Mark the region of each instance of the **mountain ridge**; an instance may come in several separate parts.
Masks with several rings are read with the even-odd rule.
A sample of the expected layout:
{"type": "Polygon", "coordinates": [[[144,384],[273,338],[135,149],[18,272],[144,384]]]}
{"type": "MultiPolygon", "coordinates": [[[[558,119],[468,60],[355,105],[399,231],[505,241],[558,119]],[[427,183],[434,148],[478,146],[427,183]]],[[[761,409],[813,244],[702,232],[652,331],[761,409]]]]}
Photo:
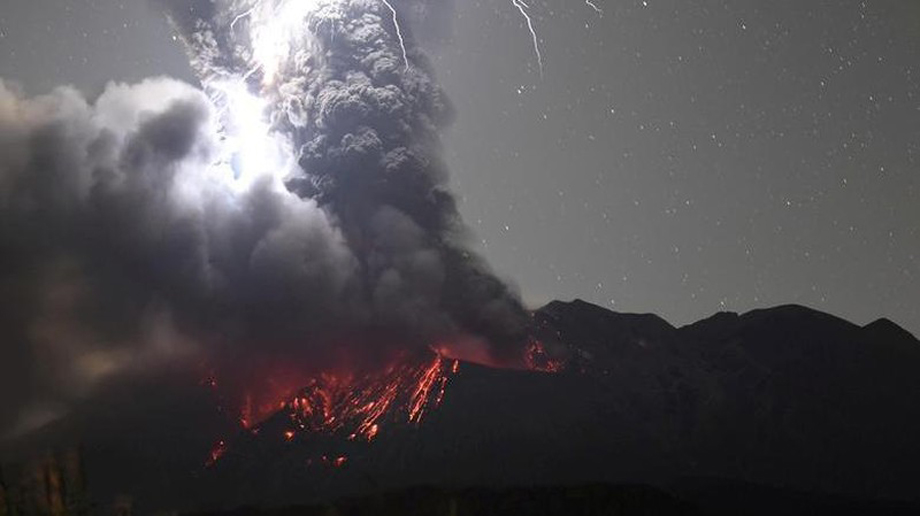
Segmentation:
{"type": "MultiPolygon", "coordinates": [[[[309,432],[293,440],[284,434],[288,420],[282,415],[228,439],[226,455],[210,467],[204,467],[203,423],[193,423],[167,400],[155,405],[182,418],[159,430],[156,415],[140,410],[135,423],[127,411],[107,408],[105,419],[83,418],[77,426],[58,425],[86,450],[88,478],[97,479],[95,495],[105,500],[134,487],[139,501],[195,507],[226,507],[270,501],[275,505],[313,501],[377,490],[395,490],[414,485],[462,486],[567,485],[586,483],[641,483],[665,488],[680,478],[715,478],[805,492],[839,494],[865,499],[915,500],[920,479],[920,355],[920,341],[887,319],[861,326],[807,307],[787,305],[739,314],[724,312],[677,328],[655,314],[622,314],[579,300],[553,302],[533,312],[534,334],[547,353],[565,362],[560,372],[512,370],[461,363],[447,380],[442,403],[416,425],[381,419],[382,428],[372,442],[309,432]],[[182,449],[181,432],[194,436],[182,449]],[[168,428],[170,438],[156,435],[168,428]]],[[[151,395],[149,389],[138,394],[120,393],[120,399],[129,401],[151,395]]]]}

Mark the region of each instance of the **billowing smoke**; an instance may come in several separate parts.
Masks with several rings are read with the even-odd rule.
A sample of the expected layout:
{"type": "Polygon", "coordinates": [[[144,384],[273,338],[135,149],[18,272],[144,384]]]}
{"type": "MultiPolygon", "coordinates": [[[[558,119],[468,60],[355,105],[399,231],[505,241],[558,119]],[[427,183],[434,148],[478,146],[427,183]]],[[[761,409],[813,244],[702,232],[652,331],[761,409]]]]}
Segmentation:
{"type": "Polygon", "coordinates": [[[466,233],[449,190],[439,137],[453,111],[410,31],[411,22],[443,23],[437,9],[449,3],[369,0],[160,0],[184,39],[204,90],[163,78],[132,85],[112,84],[93,102],[66,87],[39,98],[27,98],[0,81],[0,325],[5,333],[0,351],[0,431],[25,431],[59,415],[74,400],[90,395],[99,382],[114,375],[135,375],[184,358],[240,368],[276,357],[321,364],[345,350],[351,360],[373,360],[394,350],[449,345],[453,352],[488,360],[515,360],[529,320],[517,297],[465,245],[466,233]]]}

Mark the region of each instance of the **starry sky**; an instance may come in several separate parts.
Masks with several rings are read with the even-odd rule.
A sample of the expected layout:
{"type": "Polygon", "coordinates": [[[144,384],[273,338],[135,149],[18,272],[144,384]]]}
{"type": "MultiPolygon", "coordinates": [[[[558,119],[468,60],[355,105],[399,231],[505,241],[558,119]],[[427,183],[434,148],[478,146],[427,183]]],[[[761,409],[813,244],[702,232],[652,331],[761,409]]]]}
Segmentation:
{"type": "MultiPolygon", "coordinates": [[[[445,137],[455,191],[480,249],[501,276],[516,284],[532,306],[554,299],[582,298],[620,311],[657,313],[675,324],[685,324],[721,310],[742,311],[785,303],[804,304],[863,324],[883,315],[920,335],[920,3],[910,1],[760,0],[595,0],[603,15],[581,0],[532,0],[529,4],[545,69],[542,78],[525,20],[509,0],[457,0],[452,35],[430,49],[439,77],[458,108],[457,121],[445,137]]],[[[163,17],[142,0],[6,0],[0,15],[0,77],[16,82],[33,95],[67,83],[95,96],[109,80],[133,81],[162,74],[194,81],[181,47],[163,17]]]]}

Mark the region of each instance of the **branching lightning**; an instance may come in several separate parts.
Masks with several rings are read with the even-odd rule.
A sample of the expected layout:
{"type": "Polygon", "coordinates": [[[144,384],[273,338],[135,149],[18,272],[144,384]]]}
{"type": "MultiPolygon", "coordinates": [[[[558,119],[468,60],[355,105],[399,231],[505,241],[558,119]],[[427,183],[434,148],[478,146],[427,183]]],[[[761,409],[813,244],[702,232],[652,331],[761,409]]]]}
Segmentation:
{"type": "Polygon", "coordinates": [[[603,14],[603,10],[598,7],[592,0],[585,0],[586,5],[587,5],[593,9],[597,14],[602,16],[603,14]]]}
{"type": "MultiPolygon", "coordinates": [[[[287,58],[291,50],[291,40],[296,37],[297,27],[304,17],[317,10],[321,5],[319,0],[283,0],[279,3],[273,3],[271,7],[266,6],[264,0],[256,0],[250,8],[234,17],[229,26],[231,31],[235,30],[237,23],[246,18],[252,18],[251,37],[255,64],[243,78],[247,79],[259,70],[263,72],[265,83],[271,83],[282,61],[287,58]]],[[[397,10],[389,0],[379,0],[390,11],[406,71],[410,66],[407,49],[397,10]]]]}
{"type": "Polygon", "coordinates": [[[396,10],[388,0],[380,0],[392,13],[392,22],[393,22],[401,50],[403,59],[405,64],[405,70],[409,71],[409,63],[407,55],[407,50],[398,19],[398,15],[396,10]]]}
{"type": "Polygon", "coordinates": [[[241,20],[252,15],[256,9],[260,5],[258,3],[248,10],[238,15],[231,21],[230,25],[230,29],[232,32],[235,28],[235,25],[241,20]]]}
{"type": "Polygon", "coordinates": [[[543,78],[544,72],[544,68],[542,55],[539,44],[539,39],[531,17],[528,12],[530,6],[522,0],[511,0],[513,5],[517,8],[525,20],[533,41],[534,52],[536,56],[539,68],[541,78],[543,78]]]}
{"type": "MultiPolygon", "coordinates": [[[[237,24],[247,17],[260,19],[255,20],[254,40],[255,66],[245,75],[244,80],[261,70],[264,76],[264,83],[271,83],[281,62],[288,55],[291,33],[290,24],[298,22],[305,15],[318,7],[318,0],[282,0],[269,14],[260,12],[260,8],[264,9],[264,0],[256,0],[250,9],[235,16],[230,25],[230,29],[234,30],[237,24]]],[[[531,37],[533,49],[541,78],[544,77],[545,66],[539,36],[531,12],[531,6],[527,0],[511,0],[512,5],[516,8],[524,20],[531,37]]],[[[406,72],[410,67],[407,48],[398,12],[391,0],[379,0],[390,12],[406,72]]],[[[586,6],[590,7],[597,15],[602,16],[604,12],[594,0],[584,0],[586,6]]]]}

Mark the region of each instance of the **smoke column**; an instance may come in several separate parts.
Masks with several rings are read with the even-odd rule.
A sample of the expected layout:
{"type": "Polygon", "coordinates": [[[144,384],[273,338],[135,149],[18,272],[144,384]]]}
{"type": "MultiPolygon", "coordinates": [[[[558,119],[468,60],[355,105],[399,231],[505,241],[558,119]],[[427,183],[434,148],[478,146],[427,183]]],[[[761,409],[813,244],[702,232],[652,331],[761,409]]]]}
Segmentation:
{"type": "Polygon", "coordinates": [[[24,432],[60,415],[72,401],[90,396],[105,378],[143,374],[176,360],[205,357],[240,369],[277,357],[317,364],[344,356],[370,362],[396,351],[446,346],[453,354],[482,361],[519,362],[529,318],[517,297],[466,245],[467,235],[449,190],[439,136],[454,114],[411,30],[412,20],[437,18],[450,3],[382,2],[378,0],[160,0],[185,41],[204,90],[166,79],[153,79],[133,86],[113,84],[94,102],[65,87],[39,98],[26,98],[12,85],[0,82],[0,279],[4,293],[0,315],[8,337],[0,352],[0,431],[24,432]]]}
{"type": "Polygon", "coordinates": [[[315,200],[335,221],[356,260],[358,297],[371,323],[419,331],[425,339],[459,333],[486,338],[494,346],[519,341],[526,316],[517,300],[463,245],[465,229],[458,216],[453,198],[446,188],[447,176],[441,155],[440,132],[450,121],[453,109],[434,79],[429,65],[405,27],[400,27],[395,4],[403,11],[412,11],[412,3],[392,4],[378,0],[255,0],[248,1],[182,2],[170,4],[170,15],[185,37],[195,70],[215,103],[235,112],[233,99],[227,96],[228,83],[266,100],[265,113],[273,131],[290,141],[300,168],[284,179],[287,188],[302,198],[315,200]]]}

